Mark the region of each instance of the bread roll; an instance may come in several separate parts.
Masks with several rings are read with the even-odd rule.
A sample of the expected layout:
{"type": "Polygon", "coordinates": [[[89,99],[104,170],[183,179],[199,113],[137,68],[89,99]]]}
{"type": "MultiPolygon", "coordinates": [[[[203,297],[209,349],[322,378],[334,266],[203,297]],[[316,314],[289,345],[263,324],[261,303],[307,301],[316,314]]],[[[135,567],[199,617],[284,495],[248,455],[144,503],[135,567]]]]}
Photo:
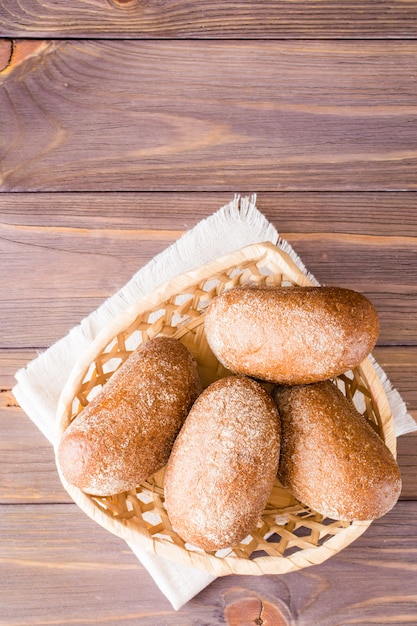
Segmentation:
{"type": "Polygon", "coordinates": [[[146,342],[139,347],[112,376],[100,392],[80,413],[63,434],[57,452],[57,461],[65,479],[87,493],[97,495],[109,495],[126,491],[138,485],[166,464],[175,438],[192,404],[200,391],[200,381],[196,364],[188,350],[177,340],[161,336],[146,342]]]}
{"type": "Polygon", "coordinates": [[[370,353],[378,338],[379,328],[378,316],[374,307],[364,296],[351,290],[333,287],[240,287],[224,293],[211,302],[205,317],[205,330],[208,342],[212,350],[222,364],[233,372],[280,384],[303,384],[331,378],[356,366],[370,353]]]}
{"type": "Polygon", "coordinates": [[[256,525],[261,516],[271,491],[278,467],[279,443],[279,421],[276,407],[270,396],[259,383],[245,377],[231,377],[221,379],[213,383],[202,393],[193,406],[175,443],[166,469],[165,484],[166,507],[173,527],[185,541],[203,549],[211,551],[235,545],[245,538],[256,525]]]}
{"type": "Polygon", "coordinates": [[[332,382],[325,381],[305,386],[283,387],[275,388],[272,393],[277,405],[281,420],[282,437],[278,478],[291,494],[303,503],[325,516],[338,520],[371,520],[382,516],[388,512],[398,500],[401,490],[400,472],[394,457],[368,421],[332,382]]]}

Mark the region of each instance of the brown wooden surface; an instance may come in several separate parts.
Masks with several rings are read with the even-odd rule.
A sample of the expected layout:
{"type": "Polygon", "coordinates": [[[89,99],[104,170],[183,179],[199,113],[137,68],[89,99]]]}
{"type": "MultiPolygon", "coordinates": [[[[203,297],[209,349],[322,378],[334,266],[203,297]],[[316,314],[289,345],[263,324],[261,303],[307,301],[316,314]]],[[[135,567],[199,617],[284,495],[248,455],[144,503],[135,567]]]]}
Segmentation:
{"type": "Polygon", "coordinates": [[[0,623],[4,626],[94,624],[155,626],[159,625],[254,626],[265,605],[274,616],[274,621],[264,621],[265,626],[280,626],[276,614],[285,616],[284,625],[311,626],[338,626],[342,624],[416,624],[416,586],[417,534],[414,520],[417,514],[416,502],[401,503],[384,518],[374,523],[367,532],[350,547],[323,564],[283,576],[247,577],[230,577],[218,579],[180,610],[175,612],[122,541],[96,525],[71,504],[2,506],[2,551],[0,562],[4,573],[0,593],[2,608],[0,623]]]}
{"type": "Polygon", "coordinates": [[[19,43],[14,47],[9,64],[0,75],[0,126],[0,151],[3,155],[0,176],[1,191],[102,191],[209,190],[214,191],[351,190],[368,191],[416,189],[417,135],[417,41],[224,41],[84,41],[20,42],[25,48],[19,51],[19,43]]]}
{"type": "Polygon", "coordinates": [[[0,0],[0,32],[9,37],[89,37],[112,38],[119,37],[138,38],[255,38],[259,39],[278,38],[302,38],[306,39],[327,38],[417,38],[417,13],[415,3],[409,0],[369,0],[365,3],[354,0],[347,1],[315,0],[300,1],[292,0],[261,0],[257,2],[245,0],[229,3],[218,0],[206,0],[204,4],[186,0],[179,2],[171,0],[98,0],[91,2],[81,0],[68,0],[57,3],[37,0],[0,0]]]}
{"type": "Polygon", "coordinates": [[[381,333],[374,355],[417,419],[417,2],[235,2],[117,1],[113,0],[49,2],[0,0],[0,395],[0,626],[100,625],[181,626],[281,626],[417,624],[417,432],[398,438],[398,458],[404,482],[400,503],[385,517],[376,521],[360,539],[324,564],[284,576],[218,578],[177,613],[124,543],[93,523],[70,500],[57,477],[52,448],[17,404],[11,392],[15,372],[68,331],[118,289],[151,258],[238,193],[258,192],[257,206],[291,244],[320,282],[356,288],[370,297],[380,313],[381,333]]]}

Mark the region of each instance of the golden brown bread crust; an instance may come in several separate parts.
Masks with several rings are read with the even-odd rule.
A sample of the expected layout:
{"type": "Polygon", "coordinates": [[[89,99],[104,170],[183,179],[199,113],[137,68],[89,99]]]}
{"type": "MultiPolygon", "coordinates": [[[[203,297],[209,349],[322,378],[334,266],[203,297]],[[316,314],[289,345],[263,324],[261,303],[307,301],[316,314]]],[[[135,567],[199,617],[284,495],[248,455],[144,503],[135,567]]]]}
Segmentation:
{"type": "Polygon", "coordinates": [[[236,545],[255,527],[263,511],[272,488],[278,466],[279,444],[279,422],[277,410],[270,396],[260,384],[247,377],[225,377],[212,384],[202,393],[193,406],[176,440],[167,466],[165,480],[165,502],[172,525],[185,541],[209,551],[236,545]]]}
{"type": "Polygon", "coordinates": [[[401,480],[399,468],[391,453],[366,419],[331,381],[326,381],[304,386],[274,388],[272,394],[277,405],[281,420],[281,452],[278,477],[291,494],[303,503],[318,512],[333,519],[350,520],[371,520],[382,516],[394,506],[401,492],[401,480]]]}
{"type": "Polygon", "coordinates": [[[331,378],[357,366],[372,351],[379,334],[378,313],[366,297],[354,291],[336,287],[240,287],[224,293],[210,303],[205,319],[205,331],[209,345],[221,363],[233,372],[272,382],[289,385],[310,383],[331,378]]]}
{"type": "Polygon", "coordinates": [[[158,337],[142,344],[111,377],[98,396],[94,398],[64,432],[57,451],[57,461],[66,480],[88,493],[96,495],[109,495],[126,491],[136,486],[166,464],[174,441],[190,408],[200,391],[200,381],[196,363],[187,349],[177,340],[166,337],[158,337]]]}

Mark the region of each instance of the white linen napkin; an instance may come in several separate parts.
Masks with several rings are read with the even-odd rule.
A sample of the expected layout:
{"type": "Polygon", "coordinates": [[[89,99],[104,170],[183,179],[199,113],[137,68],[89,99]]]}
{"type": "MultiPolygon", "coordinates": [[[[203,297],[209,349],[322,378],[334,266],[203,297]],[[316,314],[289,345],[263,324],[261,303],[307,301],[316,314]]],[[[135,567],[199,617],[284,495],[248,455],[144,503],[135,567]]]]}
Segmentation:
{"type": "MultiPolygon", "coordinates": [[[[231,202],[198,224],[136,273],[126,285],[62,338],[16,374],[17,385],[13,388],[13,394],[22,408],[50,442],[54,444],[56,408],[60,394],[76,359],[91,343],[104,325],[128,306],[170,279],[217,258],[251,244],[270,241],[289,253],[302,271],[308,273],[302,262],[288,243],[280,238],[275,228],[256,208],[256,197],[246,198],[236,197],[231,202]]],[[[130,545],[131,548],[176,610],[180,608],[216,578],[197,569],[175,563],[130,545]]],[[[417,429],[417,425],[407,412],[405,404],[397,391],[391,385],[382,369],[375,363],[380,378],[384,385],[394,417],[397,436],[417,429]]],[[[309,274],[310,278],[317,284],[316,280],[309,274]]]]}

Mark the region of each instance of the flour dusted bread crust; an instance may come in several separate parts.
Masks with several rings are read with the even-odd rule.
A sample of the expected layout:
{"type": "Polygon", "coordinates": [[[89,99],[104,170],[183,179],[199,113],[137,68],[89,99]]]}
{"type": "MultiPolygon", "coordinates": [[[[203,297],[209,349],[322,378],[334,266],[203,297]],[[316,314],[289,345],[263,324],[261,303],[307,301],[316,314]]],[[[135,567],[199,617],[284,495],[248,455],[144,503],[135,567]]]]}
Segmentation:
{"type": "Polygon", "coordinates": [[[193,406],[176,440],[167,466],[165,480],[165,504],[173,527],[186,542],[210,551],[236,545],[254,529],[261,516],[271,491],[278,467],[279,445],[279,421],[276,407],[270,396],[259,383],[248,378],[230,376],[213,383],[202,393],[193,406]]]}
{"type": "Polygon", "coordinates": [[[87,493],[95,495],[108,495],[120,493],[135,487],[166,464],[176,436],[189,410],[200,391],[200,381],[196,363],[187,349],[177,340],[161,336],[146,342],[139,347],[112,376],[100,392],[80,413],[63,434],[57,452],[57,462],[65,479],[87,493]]]}
{"type": "Polygon", "coordinates": [[[327,517],[338,520],[371,520],[383,516],[396,504],[401,491],[401,481],[400,472],[394,457],[367,420],[330,380],[309,385],[274,388],[272,395],[277,405],[281,420],[281,451],[278,476],[284,487],[301,502],[327,517]]]}
{"type": "Polygon", "coordinates": [[[376,310],[366,297],[354,291],[336,287],[239,287],[223,293],[210,303],[205,319],[205,332],[211,349],[222,364],[233,372],[272,382],[289,385],[310,383],[331,378],[357,366],[372,350],[379,335],[379,323],[376,310]]]}

